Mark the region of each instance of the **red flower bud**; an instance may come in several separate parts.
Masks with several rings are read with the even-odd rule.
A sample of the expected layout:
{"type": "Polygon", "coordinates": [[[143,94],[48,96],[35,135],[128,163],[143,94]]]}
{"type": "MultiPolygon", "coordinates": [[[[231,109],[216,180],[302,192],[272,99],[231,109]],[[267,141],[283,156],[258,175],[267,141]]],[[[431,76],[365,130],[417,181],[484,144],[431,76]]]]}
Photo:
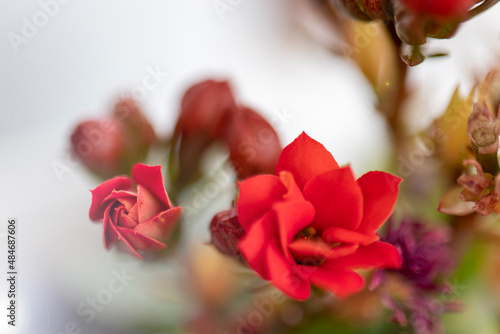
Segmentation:
{"type": "Polygon", "coordinates": [[[140,145],[149,145],[156,141],[156,136],[155,131],[134,100],[127,98],[119,101],[115,106],[113,113],[115,117],[122,121],[122,122],[126,128],[127,134],[131,135],[135,137],[135,142],[140,145]]]}
{"type": "Polygon", "coordinates": [[[233,110],[230,116],[225,133],[225,140],[229,147],[230,155],[230,159],[237,172],[240,179],[259,174],[265,174],[274,173],[275,167],[282,149],[276,132],[272,126],[260,115],[251,109],[246,107],[240,107],[233,110]]]}
{"type": "Polygon", "coordinates": [[[139,109],[135,102],[129,99],[122,99],[115,106],[112,117],[106,117],[96,120],[90,120],[82,122],[76,127],[71,136],[72,150],[81,160],[85,165],[95,173],[105,178],[109,178],[119,174],[124,174],[128,172],[133,164],[144,159],[150,146],[156,139],[155,133],[151,125],[139,109]]]}
{"type": "Polygon", "coordinates": [[[73,151],[89,169],[96,173],[105,177],[110,177],[120,173],[120,161],[125,149],[123,128],[120,122],[114,118],[101,118],[103,119],[85,121],[81,123],[76,127],[71,136],[71,142],[73,151]]]}
{"type": "Polygon", "coordinates": [[[238,255],[239,251],[237,247],[238,242],[243,236],[245,232],[239,222],[236,208],[232,208],[232,209],[218,213],[214,217],[210,225],[210,228],[212,243],[221,253],[229,255],[238,255]]]}
{"type": "Polygon", "coordinates": [[[200,175],[200,162],[204,152],[215,140],[220,139],[223,135],[222,133],[230,111],[235,105],[234,99],[229,84],[225,81],[206,80],[189,88],[184,95],[181,104],[181,111],[176,126],[172,142],[173,147],[171,152],[170,171],[174,171],[175,175],[170,176],[176,180],[176,187],[181,188],[197,179],[200,175]]]}
{"type": "Polygon", "coordinates": [[[202,136],[208,141],[212,141],[220,137],[222,126],[223,128],[226,116],[235,103],[229,84],[225,81],[206,80],[193,86],[187,90],[183,97],[181,104],[181,111],[177,125],[177,130],[185,136],[193,135],[202,136]]]}

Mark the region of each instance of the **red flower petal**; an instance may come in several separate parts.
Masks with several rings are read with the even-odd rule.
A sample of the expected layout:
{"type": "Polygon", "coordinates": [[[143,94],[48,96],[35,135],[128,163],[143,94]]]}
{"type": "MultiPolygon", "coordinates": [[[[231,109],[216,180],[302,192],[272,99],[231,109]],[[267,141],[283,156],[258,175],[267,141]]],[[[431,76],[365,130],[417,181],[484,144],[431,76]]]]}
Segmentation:
{"type": "Polygon", "coordinates": [[[294,262],[290,263],[280,251],[277,240],[274,240],[267,249],[267,256],[269,276],[272,283],[290,297],[299,300],[306,300],[310,294],[310,285],[308,280],[298,273],[296,269],[299,268],[294,262]]]}
{"type": "Polygon", "coordinates": [[[166,248],[165,244],[154,239],[137,232],[137,231],[123,227],[117,226],[118,231],[121,233],[122,237],[126,239],[129,244],[136,250],[142,251],[140,250],[156,251],[161,250],[166,248]]]}
{"type": "Polygon", "coordinates": [[[116,225],[123,227],[134,229],[137,225],[138,223],[129,216],[122,210],[119,215],[118,220],[118,224],[116,225]]]}
{"type": "Polygon", "coordinates": [[[331,249],[327,244],[320,240],[297,239],[288,245],[289,249],[297,261],[302,262],[311,260],[312,261],[320,261],[326,258],[331,249]]]}
{"type": "Polygon", "coordinates": [[[103,205],[106,198],[111,194],[113,190],[126,190],[130,188],[131,182],[129,178],[125,177],[116,177],[106,181],[91,191],[92,195],[92,201],[91,206],[89,212],[89,216],[91,220],[96,221],[101,220],[104,215],[104,211],[106,210],[106,206],[103,205]]]}
{"type": "Polygon", "coordinates": [[[322,238],[325,242],[330,243],[356,244],[363,245],[367,245],[379,240],[379,236],[375,234],[365,234],[354,231],[341,228],[337,227],[331,227],[324,230],[322,234],[322,238]]]}
{"type": "Polygon", "coordinates": [[[154,217],[143,223],[138,224],[134,231],[145,235],[151,238],[161,241],[168,239],[173,231],[181,215],[182,211],[182,207],[175,207],[160,213],[154,217]]]}
{"type": "Polygon", "coordinates": [[[305,186],[303,192],[305,198],[312,203],[316,211],[316,216],[312,225],[315,228],[320,232],[329,227],[339,227],[352,230],[356,230],[361,222],[363,206],[363,196],[361,190],[357,185],[350,167],[344,167],[317,176],[310,180],[305,186]]]}
{"type": "Polygon", "coordinates": [[[308,201],[302,201],[298,202],[286,202],[276,203],[273,207],[276,214],[276,219],[279,232],[279,238],[284,255],[289,261],[293,260],[288,248],[288,246],[299,232],[311,224],[315,214],[313,206],[308,201]]]}
{"type": "Polygon", "coordinates": [[[124,205],[126,210],[130,211],[133,206],[134,206],[136,202],[137,194],[133,192],[124,190],[113,190],[109,196],[105,198],[104,202],[115,200],[116,200],[123,204],[124,205]]]}
{"type": "Polygon", "coordinates": [[[281,181],[280,178],[272,175],[259,175],[238,183],[239,193],[237,204],[238,217],[241,225],[247,232],[254,221],[262,217],[265,213],[271,209],[273,203],[282,200],[283,195],[287,192],[287,190],[281,181]]]}
{"type": "Polygon", "coordinates": [[[138,219],[138,223],[140,224],[145,222],[159,213],[165,210],[164,206],[156,199],[154,195],[141,185],[137,185],[137,199],[138,219]]]}
{"type": "Polygon", "coordinates": [[[312,240],[302,239],[298,239],[290,243],[288,246],[295,259],[304,264],[313,265],[327,259],[334,259],[354,253],[357,249],[359,245],[351,245],[337,246],[332,248],[320,239],[312,240]]]}
{"type": "Polygon", "coordinates": [[[284,201],[304,201],[304,197],[301,190],[295,181],[292,173],[285,171],[283,171],[279,173],[279,177],[281,181],[287,190],[287,192],[282,196],[284,201]]]}
{"type": "Polygon", "coordinates": [[[132,174],[134,179],[137,184],[142,186],[150,192],[165,206],[164,209],[168,209],[172,207],[165,188],[161,171],[161,166],[150,166],[139,163],[135,164],[132,170],[132,174]]]}
{"type": "Polygon", "coordinates": [[[338,164],[333,157],[330,152],[328,152],[322,144],[309,137],[304,131],[303,133],[287,146],[283,150],[279,158],[276,168],[276,174],[278,174],[282,171],[288,171],[292,173],[300,189],[302,189],[308,180],[318,175],[338,168],[338,164]]]}
{"type": "Polygon", "coordinates": [[[360,247],[352,255],[348,255],[337,259],[327,260],[322,266],[322,267],[335,270],[344,268],[355,269],[382,268],[392,268],[396,269],[401,267],[402,260],[399,251],[392,245],[388,243],[380,241],[378,241],[369,245],[360,247]]]}
{"type": "Polygon", "coordinates": [[[274,218],[273,212],[269,212],[260,219],[255,222],[249,229],[245,235],[238,244],[238,248],[248,264],[264,279],[269,280],[270,278],[267,268],[267,263],[266,254],[269,243],[277,238],[276,224],[274,218]]]}
{"type": "Polygon", "coordinates": [[[115,208],[111,205],[106,208],[106,209],[104,213],[102,221],[103,221],[103,225],[104,245],[106,250],[110,248],[109,247],[118,237],[115,231],[115,230],[110,226],[114,224],[111,217],[111,211],[115,208]]]}
{"type": "Polygon", "coordinates": [[[310,272],[310,282],[314,285],[331,292],[339,298],[345,298],[360,291],[364,286],[364,281],[361,276],[353,271],[333,270],[325,269],[321,267],[317,267],[316,270],[310,272]]]}
{"type": "MultiPolygon", "coordinates": [[[[131,244],[122,234],[121,232],[116,225],[112,222],[111,221],[108,225],[108,229],[111,229],[113,232],[113,240],[111,241],[115,242],[116,240],[121,241],[126,251],[140,259],[142,259],[142,257],[131,244]]],[[[110,243],[108,245],[112,243],[110,241],[110,243]]]]}
{"type": "Polygon", "coordinates": [[[357,182],[363,194],[364,209],[363,214],[363,218],[357,231],[364,233],[371,234],[375,233],[380,226],[387,220],[392,213],[398,196],[398,189],[401,179],[389,173],[372,171],[365,174],[357,180],[357,182]]]}

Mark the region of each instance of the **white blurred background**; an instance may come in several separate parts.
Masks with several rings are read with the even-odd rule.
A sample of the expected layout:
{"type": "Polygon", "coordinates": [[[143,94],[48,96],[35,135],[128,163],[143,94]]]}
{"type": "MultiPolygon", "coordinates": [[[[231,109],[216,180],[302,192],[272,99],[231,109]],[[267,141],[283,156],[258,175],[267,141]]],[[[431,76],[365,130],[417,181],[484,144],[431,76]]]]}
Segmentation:
{"type": "MultiPolygon", "coordinates": [[[[74,321],[84,333],[105,333],[99,326],[113,324],[121,334],[133,323],[167,322],[189,312],[189,300],[177,286],[186,273],[159,263],[145,266],[126,256],[103,250],[101,225],[91,223],[88,217],[90,191],[100,182],[68,158],[68,137],[78,120],[107,114],[116,98],[137,88],[150,71],[168,73],[158,81],[158,87],[141,96],[141,105],[160,135],[168,136],[173,128],[181,96],[185,89],[196,81],[211,77],[231,79],[239,101],[255,108],[272,120],[275,111],[285,111],[294,117],[279,132],[283,145],[289,143],[303,130],[326,146],[341,164],[351,163],[358,175],[367,170],[382,168],[390,145],[383,120],[372,107],[375,99],[367,82],[352,63],[331,54],[313,41],[296,22],[290,0],[258,0],[222,1],[236,4],[222,16],[214,8],[212,0],[167,1],[163,0],[134,1],[130,0],[70,0],[54,9],[54,15],[15,48],[11,42],[13,34],[21,35],[26,19],[32,21],[48,0],[5,0],[0,3],[0,166],[0,234],[6,232],[7,218],[18,218],[19,292],[18,328],[13,329],[6,325],[4,310],[0,314],[0,333],[63,333],[68,322],[74,321]],[[88,324],[75,311],[78,305],[107,286],[115,271],[124,269],[135,278],[125,292],[113,296],[113,301],[88,324]],[[159,278],[163,282],[161,296],[150,293],[159,278]],[[59,177],[54,170],[59,163],[71,170],[59,177]]],[[[451,57],[427,60],[409,73],[416,99],[422,106],[411,121],[416,129],[423,127],[443,111],[455,87],[461,83],[463,93],[469,89],[474,78],[483,74],[497,62],[500,49],[500,5],[463,26],[456,37],[449,41],[432,41],[430,49],[450,51],[451,57]]],[[[0,257],[0,309],[5,310],[6,297],[5,280],[6,252],[4,238],[2,242],[0,257]]],[[[208,241],[208,222],[193,223],[187,230],[195,240],[208,241]]],[[[207,217],[224,208],[228,201],[223,199],[216,202],[206,210],[207,217]]]]}

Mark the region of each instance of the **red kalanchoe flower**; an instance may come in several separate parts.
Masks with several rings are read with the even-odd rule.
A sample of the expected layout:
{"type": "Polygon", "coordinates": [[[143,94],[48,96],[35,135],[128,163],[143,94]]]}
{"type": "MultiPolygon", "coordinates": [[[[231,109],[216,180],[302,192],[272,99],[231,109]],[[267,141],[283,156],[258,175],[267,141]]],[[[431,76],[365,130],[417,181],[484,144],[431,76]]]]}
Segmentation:
{"type": "Polygon", "coordinates": [[[352,270],[364,268],[399,268],[401,264],[401,255],[395,247],[379,240],[376,230],[385,222],[392,212],[398,195],[399,178],[383,172],[370,172],[356,180],[350,167],[339,167],[332,155],[318,142],[303,133],[282,151],[274,175],[259,175],[238,183],[240,192],[237,203],[238,218],[246,233],[239,244],[240,252],[249,264],[262,278],[270,281],[290,297],[304,301],[310,294],[311,284],[329,291],[342,299],[362,289],[364,285],[363,278],[352,270]]]}
{"type": "Polygon", "coordinates": [[[229,154],[230,160],[236,171],[239,179],[243,179],[252,175],[273,173],[282,148],[279,141],[279,138],[274,128],[259,114],[250,108],[244,107],[238,107],[233,110],[228,121],[224,136],[229,149],[229,154]]]}
{"type": "Polygon", "coordinates": [[[118,242],[139,259],[143,257],[137,251],[155,251],[164,249],[166,246],[163,242],[168,239],[180,218],[182,207],[173,207],[165,190],[160,166],[148,166],[140,163],[135,165],[132,170],[133,179],[136,185],[136,191],[131,191],[131,179],[122,175],[104,182],[92,191],[92,201],[89,213],[90,219],[94,221],[102,221],[104,226],[104,245],[107,250],[112,243],[118,242]]]}

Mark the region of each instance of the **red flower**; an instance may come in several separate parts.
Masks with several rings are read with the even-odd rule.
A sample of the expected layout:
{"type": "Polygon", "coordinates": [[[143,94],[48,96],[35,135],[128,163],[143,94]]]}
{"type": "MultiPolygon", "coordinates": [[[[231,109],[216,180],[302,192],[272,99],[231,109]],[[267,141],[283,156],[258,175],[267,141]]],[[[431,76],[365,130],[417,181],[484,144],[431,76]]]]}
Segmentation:
{"type": "Polygon", "coordinates": [[[102,220],[104,227],[104,243],[107,250],[112,243],[119,241],[129,251],[139,258],[143,258],[137,251],[152,251],[164,249],[166,245],[162,242],[168,238],[176,225],[182,211],[182,207],[173,207],[165,190],[160,166],[148,166],[141,163],[134,165],[132,172],[133,178],[137,186],[137,192],[131,191],[131,180],[127,177],[121,176],[108,180],[92,190],[92,201],[89,213],[90,219],[94,221],[102,220]]]}
{"type": "Polygon", "coordinates": [[[376,231],[392,213],[397,197],[400,178],[383,172],[369,172],[356,181],[349,166],[340,168],[331,154],[319,143],[303,133],[293,142],[283,149],[276,167],[276,175],[259,175],[238,183],[240,192],[237,203],[238,218],[246,233],[239,244],[240,252],[252,268],[263,278],[270,281],[290,297],[301,300],[309,298],[311,284],[332,292],[341,298],[351,295],[364,287],[364,280],[352,269],[371,268],[400,268],[401,256],[394,246],[380,241],[376,231]]]}

